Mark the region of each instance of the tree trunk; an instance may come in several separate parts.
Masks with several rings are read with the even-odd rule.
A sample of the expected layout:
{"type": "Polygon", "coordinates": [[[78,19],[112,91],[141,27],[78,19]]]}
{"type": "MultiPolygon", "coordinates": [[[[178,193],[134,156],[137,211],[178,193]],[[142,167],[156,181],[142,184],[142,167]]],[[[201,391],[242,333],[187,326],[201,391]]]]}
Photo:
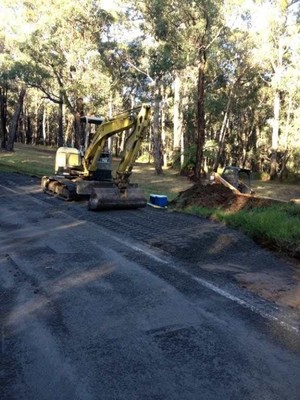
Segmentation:
{"type": "Polygon", "coordinates": [[[126,135],[125,133],[122,134],[121,132],[120,143],[120,152],[123,152],[124,150],[124,148],[126,135]]]}
{"type": "Polygon", "coordinates": [[[278,43],[277,66],[275,69],[274,74],[276,84],[274,94],[274,115],[272,135],[272,147],[271,151],[270,174],[270,179],[272,180],[276,179],[277,175],[277,156],[279,136],[280,118],[280,85],[282,81],[283,63],[283,57],[285,52],[283,42],[280,37],[278,43]]]}
{"type": "Polygon", "coordinates": [[[80,121],[80,117],[83,116],[84,105],[83,100],[82,98],[78,98],[76,101],[76,109],[74,117],[75,138],[75,147],[79,149],[81,149],[84,144],[84,136],[81,122],[80,121]]]}
{"type": "Polygon", "coordinates": [[[278,177],[280,181],[284,181],[283,180],[284,175],[287,170],[287,163],[289,158],[288,151],[289,150],[285,150],[285,151],[282,158],[281,163],[281,167],[279,172],[278,173],[278,177]]]}
{"type": "Polygon", "coordinates": [[[26,115],[26,111],[23,110],[20,115],[18,127],[18,131],[17,142],[24,143],[25,143],[25,129],[26,115]]]}
{"type": "Polygon", "coordinates": [[[153,154],[154,160],[155,170],[158,175],[163,174],[162,165],[162,151],[161,146],[162,148],[160,129],[159,117],[160,109],[160,92],[158,82],[157,83],[155,93],[154,103],[153,118],[153,154]]]}
{"type": "Polygon", "coordinates": [[[28,115],[27,114],[26,121],[25,138],[25,144],[27,144],[31,143],[32,137],[32,128],[31,117],[28,115]]]}
{"type": "Polygon", "coordinates": [[[63,146],[64,142],[63,123],[63,95],[61,90],[60,92],[60,101],[58,107],[58,130],[57,143],[58,147],[59,147],[63,146]]]}
{"type": "Polygon", "coordinates": [[[280,113],[280,91],[276,89],[274,97],[274,119],[273,123],[272,140],[271,161],[270,164],[270,179],[272,180],[276,178],[277,176],[277,155],[278,145],[279,135],[280,113]]]}
{"type": "MultiPolygon", "coordinates": [[[[113,90],[111,85],[109,93],[108,111],[109,118],[113,118],[114,111],[113,104],[113,90]]],[[[110,136],[107,140],[107,145],[108,151],[112,152],[112,139],[110,136]]],[[[112,81],[111,84],[112,86],[112,81]]]]}
{"type": "Polygon", "coordinates": [[[283,142],[284,144],[284,149],[287,150],[288,148],[288,142],[290,129],[292,112],[293,112],[293,104],[291,95],[289,95],[288,102],[288,107],[286,115],[284,138],[283,142]]]}
{"type": "Polygon", "coordinates": [[[74,147],[74,133],[73,135],[74,129],[74,114],[68,113],[66,118],[67,120],[66,128],[65,133],[65,143],[67,146],[71,146],[74,147]]]}
{"type": "Polygon", "coordinates": [[[17,133],[19,120],[23,105],[24,98],[26,93],[26,88],[22,87],[19,94],[18,100],[13,116],[9,131],[8,139],[6,149],[9,151],[13,151],[14,147],[14,143],[17,133]]]}
{"type": "Polygon", "coordinates": [[[37,143],[40,127],[39,120],[39,107],[40,107],[37,101],[36,100],[35,107],[35,116],[34,121],[33,134],[31,143],[32,145],[36,145],[37,143]]]}
{"type": "Polygon", "coordinates": [[[45,105],[42,110],[42,132],[43,144],[46,145],[47,141],[47,133],[46,129],[47,113],[47,109],[45,105]]]}
{"type": "Polygon", "coordinates": [[[180,97],[181,79],[178,71],[175,76],[174,85],[174,105],[173,128],[173,164],[175,167],[177,163],[180,163],[180,168],[182,168],[181,160],[180,156],[182,152],[182,121],[181,102],[180,97]]]}
{"type": "Polygon", "coordinates": [[[204,89],[205,81],[206,59],[206,53],[205,46],[201,46],[199,52],[200,57],[200,61],[198,67],[198,73],[197,96],[197,139],[196,146],[197,144],[196,156],[196,160],[194,173],[197,180],[200,178],[203,167],[203,151],[205,140],[205,112],[204,107],[205,93],[204,89]]]}
{"type": "Polygon", "coordinates": [[[232,104],[232,102],[235,96],[236,87],[240,82],[247,70],[246,66],[237,77],[229,93],[227,102],[226,109],[218,139],[218,148],[217,153],[215,157],[213,167],[213,171],[217,172],[218,167],[220,163],[221,156],[224,150],[225,138],[230,116],[232,104]]]}
{"type": "Polygon", "coordinates": [[[229,96],[227,104],[226,109],[218,139],[218,147],[214,161],[213,167],[213,171],[217,172],[219,164],[220,164],[221,155],[223,151],[224,147],[225,137],[227,125],[228,124],[230,111],[232,98],[232,93],[230,93],[229,96]]]}
{"type": "Polygon", "coordinates": [[[7,88],[0,88],[0,147],[1,149],[5,149],[6,147],[7,133],[7,88]]]}
{"type": "Polygon", "coordinates": [[[167,140],[165,123],[166,117],[165,118],[167,103],[167,97],[165,89],[162,84],[161,90],[163,94],[163,98],[161,110],[161,131],[162,151],[162,158],[163,166],[167,166],[168,161],[167,150],[167,140]]]}

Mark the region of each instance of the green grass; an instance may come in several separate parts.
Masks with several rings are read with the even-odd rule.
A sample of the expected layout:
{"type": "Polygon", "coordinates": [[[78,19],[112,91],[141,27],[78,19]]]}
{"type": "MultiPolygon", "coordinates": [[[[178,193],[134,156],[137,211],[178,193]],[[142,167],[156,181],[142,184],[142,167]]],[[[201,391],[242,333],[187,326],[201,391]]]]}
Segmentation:
{"type": "Polygon", "coordinates": [[[0,152],[0,171],[5,172],[16,172],[23,173],[29,175],[40,176],[52,174],[54,170],[55,149],[50,149],[39,146],[28,146],[20,144],[15,144],[15,151],[11,152],[0,152]]]}
{"type": "Polygon", "coordinates": [[[201,216],[208,217],[240,230],[261,244],[288,254],[294,256],[300,257],[300,205],[288,204],[283,205],[275,205],[267,207],[258,207],[254,209],[244,210],[232,213],[217,209],[211,209],[200,207],[190,207],[185,210],[186,212],[201,216]]]}

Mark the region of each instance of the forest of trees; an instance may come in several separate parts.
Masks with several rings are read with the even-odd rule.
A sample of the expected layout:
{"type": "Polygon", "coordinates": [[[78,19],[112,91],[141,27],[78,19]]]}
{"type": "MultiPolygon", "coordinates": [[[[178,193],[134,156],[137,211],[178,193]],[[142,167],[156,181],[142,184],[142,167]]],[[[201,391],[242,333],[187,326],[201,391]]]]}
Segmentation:
{"type": "MultiPolygon", "coordinates": [[[[1,18],[0,27],[0,148],[13,152],[15,142],[53,146],[80,146],[82,139],[81,115],[111,116],[144,102],[152,104],[152,120],[149,135],[142,152],[143,160],[153,160],[157,174],[163,173],[163,166],[170,165],[199,178],[202,173],[215,170],[225,165],[235,165],[247,167],[272,179],[300,179],[300,0],[126,0],[122,1],[78,0],[2,0],[0,7],[1,18]]],[[[118,155],[125,139],[119,136],[112,143],[112,151],[118,155]]]]}

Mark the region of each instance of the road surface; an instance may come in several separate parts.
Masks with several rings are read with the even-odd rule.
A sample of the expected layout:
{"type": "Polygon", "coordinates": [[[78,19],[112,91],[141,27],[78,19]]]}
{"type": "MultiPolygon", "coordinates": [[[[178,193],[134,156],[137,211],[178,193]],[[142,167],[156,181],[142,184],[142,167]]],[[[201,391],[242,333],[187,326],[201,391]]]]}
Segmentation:
{"type": "Polygon", "coordinates": [[[244,271],[262,270],[266,273],[286,268],[287,275],[291,273],[282,262],[240,234],[213,222],[196,217],[150,208],[126,211],[88,212],[84,203],[67,203],[40,193],[38,181],[34,178],[13,174],[0,174],[0,214],[1,388],[1,400],[75,400],[148,400],[241,399],[298,400],[300,395],[300,348],[299,315],[297,310],[278,306],[242,288],[233,277],[237,269],[244,271]]]}

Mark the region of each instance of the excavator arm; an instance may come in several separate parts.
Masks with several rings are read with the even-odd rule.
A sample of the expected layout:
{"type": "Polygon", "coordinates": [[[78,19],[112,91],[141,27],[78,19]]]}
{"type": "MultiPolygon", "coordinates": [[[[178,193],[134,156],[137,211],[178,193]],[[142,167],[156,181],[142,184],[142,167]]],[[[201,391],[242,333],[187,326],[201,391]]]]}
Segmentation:
{"type": "Polygon", "coordinates": [[[89,176],[91,172],[96,171],[98,162],[104,149],[107,139],[122,131],[131,130],[128,138],[126,141],[124,155],[120,163],[117,173],[118,179],[122,179],[123,176],[128,175],[128,168],[131,171],[140,146],[145,134],[145,128],[149,125],[150,115],[150,105],[143,105],[141,106],[125,112],[116,116],[110,120],[103,122],[98,128],[82,159],[83,171],[84,176],[89,176]]]}
{"type": "Polygon", "coordinates": [[[142,105],[142,106],[116,117],[115,121],[108,122],[101,125],[85,154],[85,167],[87,171],[91,171],[95,167],[103,149],[107,138],[119,132],[130,129],[130,133],[126,140],[122,159],[116,171],[116,175],[113,179],[113,185],[109,187],[95,187],[92,189],[88,204],[89,210],[96,210],[118,208],[138,208],[146,206],[147,202],[143,194],[137,186],[129,183],[129,176],[131,175],[132,169],[142,142],[146,134],[146,129],[149,125],[151,112],[149,105],[142,105]]]}
{"type": "Polygon", "coordinates": [[[149,126],[151,113],[150,106],[144,104],[141,108],[137,116],[134,126],[131,131],[125,142],[122,158],[117,168],[116,175],[114,179],[116,184],[121,188],[129,184],[129,178],[132,172],[133,167],[142,143],[145,138],[146,132],[146,128],[149,126]]]}

